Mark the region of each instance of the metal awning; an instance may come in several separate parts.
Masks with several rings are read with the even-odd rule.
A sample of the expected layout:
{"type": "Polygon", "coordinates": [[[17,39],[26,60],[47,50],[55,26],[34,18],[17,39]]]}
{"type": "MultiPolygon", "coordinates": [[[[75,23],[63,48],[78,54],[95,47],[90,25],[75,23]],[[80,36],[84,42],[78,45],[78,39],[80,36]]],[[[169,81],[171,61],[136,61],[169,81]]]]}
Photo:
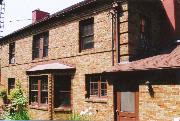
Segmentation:
{"type": "Polygon", "coordinates": [[[53,63],[47,64],[37,65],[26,71],[29,72],[41,71],[48,70],[64,70],[75,69],[75,67],[70,66],[66,65],[56,62],[57,63],[53,63]]]}
{"type": "Polygon", "coordinates": [[[119,64],[113,67],[106,71],[104,72],[122,72],[133,71],[154,70],[169,69],[180,68],[180,45],[178,46],[174,49],[174,50],[169,53],[155,56],[139,60],[131,62],[124,64],[119,64]]]}

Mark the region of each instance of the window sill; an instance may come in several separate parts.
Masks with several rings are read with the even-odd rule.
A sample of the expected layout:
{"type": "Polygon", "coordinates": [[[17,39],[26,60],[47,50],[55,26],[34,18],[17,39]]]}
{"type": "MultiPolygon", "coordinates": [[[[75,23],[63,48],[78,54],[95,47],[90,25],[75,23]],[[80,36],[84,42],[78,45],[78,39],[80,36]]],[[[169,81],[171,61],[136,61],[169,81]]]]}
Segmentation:
{"type": "Polygon", "coordinates": [[[59,108],[54,108],[54,111],[57,112],[71,112],[72,111],[71,107],[57,107],[59,108]]]}
{"type": "Polygon", "coordinates": [[[48,56],[46,57],[40,58],[36,58],[32,60],[33,63],[38,62],[45,61],[43,60],[48,60],[48,56]]]}
{"type": "Polygon", "coordinates": [[[9,66],[15,66],[17,64],[15,63],[9,63],[9,66]]]}
{"type": "Polygon", "coordinates": [[[48,110],[48,106],[41,106],[33,105],[28,106],[31,108],[29,109],[33,109],[46,111],[48,110]]]}
{"type": "Polygon", "coordinates": [[[106,98],[86,98],[85,101],[86,102],[99,103],[107,103],[108,99],[106,98]]]}

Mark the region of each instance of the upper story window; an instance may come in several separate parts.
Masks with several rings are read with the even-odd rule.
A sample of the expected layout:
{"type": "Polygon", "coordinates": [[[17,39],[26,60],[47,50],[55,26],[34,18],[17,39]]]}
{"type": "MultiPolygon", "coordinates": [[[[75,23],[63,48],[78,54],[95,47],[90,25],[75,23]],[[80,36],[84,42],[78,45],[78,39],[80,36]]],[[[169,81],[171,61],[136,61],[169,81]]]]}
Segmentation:
{"type": "Polygon", "coordinates": [[[33,45],[32,52],[33,50],[32,55],[33,60],[38,58],[42,59],[43,57],[47,57],[48,56],[48,52],[49,38],[49,33],[47,32],[43,33],[42,33],[34,36],[33,39],[33,45]]]}
{"type": "Polygon", "coordinates": [[[152,33],[151,18],[147,16],[141,15],[140,14],[139,24],[138,22],[139,26],[139,30],[138,41],[135,47],[134,48],[134,52],[132,56],[130,57],[130,61],[141,59],[149,56],[153,54],[153,51],[151,51],[155,48],[153,48],[152,37],[152,33]]]}
{"type": "Polygon", "coordinates": [[[15,42],[13,42],[9,44],[9,64],[14,64],[15,62],[15,42]]]}
{"type": "Polygon", "coordinates": [[[151,22],[150,18],[149,18],[145,16],[141,15],[140,18],[140,48],[143,49],[144,52],[148,51],[148,49],[151,45],[150,46],[151,42],[151,31],[152,27],[151,26],[151,22]]]}
{"type": "Polygon", "coordinates": [[[86,20],[80,21],[80,28],[79,26],[80,34],[80,50],[82,50],[89,49],[94,47],[94,18],[91,18],[86,20]]]}
{"type": "Polygon", "coordinates": [[[92,97],[99,98],[103,98],[107,96],[107,82],[104,77],[100,74],[94,74],[92,75],[86,75],[86,98],[94,98],[92,97]]]}

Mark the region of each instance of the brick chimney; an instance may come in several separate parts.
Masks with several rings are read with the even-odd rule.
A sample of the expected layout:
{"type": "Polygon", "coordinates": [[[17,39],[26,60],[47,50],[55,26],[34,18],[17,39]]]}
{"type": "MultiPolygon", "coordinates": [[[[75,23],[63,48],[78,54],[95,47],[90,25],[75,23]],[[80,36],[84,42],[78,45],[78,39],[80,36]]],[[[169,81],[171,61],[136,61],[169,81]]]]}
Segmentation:
{"type": "Polygon", "coordinates": [[[43,19],[44,18],[49,16],[49,13],[39,10],[41,9],[37,9],[33,11],[32,12],[32,23],[38,22],[39,21],[43,19]]]}

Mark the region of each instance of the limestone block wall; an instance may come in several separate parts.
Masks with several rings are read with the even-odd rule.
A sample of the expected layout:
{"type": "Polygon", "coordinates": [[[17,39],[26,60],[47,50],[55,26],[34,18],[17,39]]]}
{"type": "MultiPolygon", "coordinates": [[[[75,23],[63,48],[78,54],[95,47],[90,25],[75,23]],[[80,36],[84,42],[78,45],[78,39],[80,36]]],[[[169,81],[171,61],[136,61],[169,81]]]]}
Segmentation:
{"type": "Polygon", "coordinates": [[[153,88],[155,93],[154,97],[151,97],[147,89],[147,86],[143,85],[141,85],[139,89],[139,117],[140,121],[173,121],[173,119],[180,116],[180,85],[152,85],[153,88]]]}
{"type": "MultiPolygon", "coordinates": [[[[84,19],[91,17],[94,17],[94,48],[86,50],[79,52],[79,20],[75,20],[61,25],[61,24],[49,30],[49,48],[48,57],[44,58],[45,59],[32,60],[32,46],[33,36],[31,35],[20,39],[12,40],[7,40],[7,42],[2,45],[1,54],[1,75],[2,73],[1,79],[1,83],[7,87],[7,82],[8,78],[15,78],[17,82],[17,80],[21,81],[22,86],[28,97],[28,88],[29,84],[28,80],[28,76],[26,73],[27,70],[36,65],[41,64],[52,61],[65,62],[73,65],[77,68],[74,76],[72,79],[72,99],[73,111],[79,112],[87,108],[92,107],[92,109],[97,118],[95,119],[98,121],[102,120],[107,121],[114,120],[113,93],[113,86],[110,84],[108,84],[108,96],[105,102],[90,102],[86,101],[85,96],[85,74],[101,73],[107,69],[112,66],[111,43],[111,20],[108,14],[108,10],[102,12],[93,14],[92,16],[88,16],[83,18],[84,19]],[[15,54],[16,64],[9,64],[8,57],[9,59],[9,45],[8,41],[15,41],[15,54]]],[[[40,119],[40,115],[43,115],[42,119],[48,119],[48,111],[31,109],[30,111],[33,119],[40,119]]],[[[63,115],[64,117],[64,112],[57,112],[53,116],[57,119],[63,115]]]]}

